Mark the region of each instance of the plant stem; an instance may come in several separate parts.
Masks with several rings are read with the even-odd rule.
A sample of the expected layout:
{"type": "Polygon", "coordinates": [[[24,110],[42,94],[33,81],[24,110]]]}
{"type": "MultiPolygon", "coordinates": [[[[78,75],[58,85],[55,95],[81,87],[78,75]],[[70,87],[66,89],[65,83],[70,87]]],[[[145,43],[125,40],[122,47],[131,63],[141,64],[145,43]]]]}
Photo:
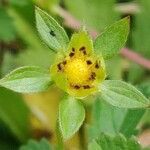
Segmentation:
{"type": "Polygon", "coordinates": [[[59,128],[59,124],[57,120],[56,129],[57,143],[57,145],[56,149],[59,150],[64,150],[64,144],[61,133],[59,128]]]}
{"type": "Polygon", "coordinates": [[[86,143],[85,130],[85,123],[84,121],[80,129],[79,130],[79,134],[80,148],[82,150],[86,150],[86,143]]]}

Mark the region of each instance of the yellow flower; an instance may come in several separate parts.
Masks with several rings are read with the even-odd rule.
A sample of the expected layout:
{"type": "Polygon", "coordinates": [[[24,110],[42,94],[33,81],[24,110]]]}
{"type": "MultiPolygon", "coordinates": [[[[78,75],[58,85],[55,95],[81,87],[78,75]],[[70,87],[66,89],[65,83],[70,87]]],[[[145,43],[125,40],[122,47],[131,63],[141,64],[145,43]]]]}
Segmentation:
{"type": "Polygon", "coordinates": [[[104,61],[102,56],[96,56],[93,49],[93,43],[87,32],[83,31],[80,32],[75,34],[72,37],[67,50],[63,54],[62,52],[57,55],[55,63],[52,65],[50,70],[52,78],[55,82],[57,86],[71,95],[78,98],[83,98],[89,95],[98,91],[98,87],[99,83],[103,81],[105,78],[105,66],[104,61]]]}

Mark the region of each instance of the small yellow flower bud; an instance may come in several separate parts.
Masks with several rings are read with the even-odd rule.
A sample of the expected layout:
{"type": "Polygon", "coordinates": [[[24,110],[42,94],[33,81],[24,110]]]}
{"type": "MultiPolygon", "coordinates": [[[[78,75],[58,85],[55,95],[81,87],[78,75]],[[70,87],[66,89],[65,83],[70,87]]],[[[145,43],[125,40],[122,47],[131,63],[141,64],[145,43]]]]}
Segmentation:
{"type": "Polygon", "coordinates": [[[74,34],[72,38],[68,48],[68,52],[64,56],[59,54],[57,58],[56,62],[51,68],[51,74],[53,79],[59,87],[67,92],[71,95],[80,98],[82,98],[91,94],[97,91],[98,84],[105,79],[105,66],[103,58],[100,56],[96,56],[94,55],[92,41],[86,32],[81,32],[77,34],[74,34]]]}

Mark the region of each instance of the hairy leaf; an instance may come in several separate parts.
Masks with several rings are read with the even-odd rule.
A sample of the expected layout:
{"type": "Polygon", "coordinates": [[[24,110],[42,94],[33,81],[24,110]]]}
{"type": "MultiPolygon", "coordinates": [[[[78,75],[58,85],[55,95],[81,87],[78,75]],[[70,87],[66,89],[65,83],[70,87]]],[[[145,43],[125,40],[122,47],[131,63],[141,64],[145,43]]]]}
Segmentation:
{"type": "Polygon", "coordinates": [[[69,41],[68,37],[66,33],[62,27],[53,19],[55,18],[53,18],[45,12],[40,9],[41,8],[36,7],[36,22],[38,31],[40,35],[43,40],[52,50],[57,51],[63,49],[65,49],[66,48],[69,41]]]}
{"type": "Polygon", "coordinates": [[[4,78],[0,80],[0,85],[4,87],[12,90],[18,92],[25,93],[38,92],[46,90],[51,84],[52,83],[51,80],[50,76],[47,70],[42,69],[38,67],[32,66],[26,66],[17,69],[13,71],[9,74],[4,77],[4,78]]]}
{"type": "Polygon", "coordinates": [[[80,102],[80,101],[72,97],[70,97],[66,99],[61,101],[59,107],[59,121],[60,129],[62,133],[63,137],[65,140],[71,137],[74,133],[78,131],[79,128],[82,124],[85,117],[85,111],[83,106],[80,102]]]}
{"type": "Polygon", "coordinates": [[[120,20],[109,27],[100,35],[97,37],[94,43],[94,47],[97,54],[101,54],[104,58],[104,59],[108,59],[114,56],[119,53],[120,49],[124,46],[125,42],[126,42],[129,31],[129,18],[127,17],[125,18],[120,20]]]}
{"type": "Polygon", "coordinates": [[[134,87],[133,86],[122,81],[116,80],[105,80],[100,87],[101,93],[101,95],[102,99],[103,99],[109,103],[114,106],[128,108],[145,108],[150,106],[150,103],[148,99],[139,91],[134,87]]]}

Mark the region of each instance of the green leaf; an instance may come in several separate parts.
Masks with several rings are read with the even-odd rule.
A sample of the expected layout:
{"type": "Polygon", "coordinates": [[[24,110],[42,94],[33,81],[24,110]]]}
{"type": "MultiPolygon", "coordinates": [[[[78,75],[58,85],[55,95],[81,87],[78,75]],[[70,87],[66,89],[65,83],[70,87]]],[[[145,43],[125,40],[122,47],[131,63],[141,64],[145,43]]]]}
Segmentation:
{"type": "Polygon", "coordinates": [[[99,134],[103,132],[106,133],[113,135],[115,135],[117,130],[117,125],[118,127],[121,121],[122,123],[122,119],[125,113],[125,110],[122,110],[121,113],[119,112],[120,108],[113,107],[113,106],[108,104],[104,101],[103,101],[99,98],[94,102],[92,112],[92,120],[91,125],[89,129],[89,133],[90,139],[92,139],[96,138],[99,134]],[[114,117],[117,116],[116,118],[114,117]],[[118,111],[119,113],[117,113],[118,111]],[[118,116],[116,115],[118,114],[118,116]]]}
{"type": "Polygon", "coordinates": [[[105,80],[99,88],[100,88],[101,94],[102,99],[106,101],[112,105],[114,106],[128,108],[145,108],[150,106],[150,103],[148,99],[139,91],[134,87],[133,86],[122,81],[116,80],[105,80]]]}
{"type": "Polygon", "coordinates": [[[42,140],[38,142],[34,140],[30,140],[27,144],[27,145],[21,147],[19,150],[52,150],[52,148],[49,143],[46,139],[42,139],[42,140]]]}
{"type": "MultiPolygon", "coordinates": [[[[0,87],[0,120],[5,123],[10,130],[15,136],[18,139],[23,142],[27,140],[28,137],[29,139],[29,116],[29,111],[27,108],[27,107],[23,101],[23,100],[19,94],[18,96],[18,94],[6,89],[2,87],[0,87]]],[[[2,136],[2,131],[1,134],[2,136]]],[[[5,134],[6,136],[6,131],[5,134]]]]}
{"type": "Polygon", "coordinates": [[[119,131],[124,135],[127,137],[130,137],[135,134],[136,128],[138,124],[143,116],[145,112],[146,111],[142,109],[138,109],[136,110],[129,110],[125,113],[127,114],[125,115],[123,120],[120,126],[120,127],[119,131]]]}
{"type": "Polygon", "coordinates": [[[94,47],[97,54],[101,54],[104,58],[105,59],[109,59],[117,54],[124,45],[127,39],[127,38],[129,31],[129,18],[127,17],[125,18],[120,20],[109,27],[100,35],[97,37],[94,43],[94,47]]]}
{"type": "MultiPolygon", "coordinates": [[[[15,57],[15,63],[13,58],[13,62],[20,66],[38,66],[48,68],[53,61],[55,57],[54,58],[55,53],[54,52],[49,50],[49,48],[42,43],[41,42],[40,38],[38,37],[33,28],[29,23],[30,20],[27,21],[21,14],[23,14],[19,11],[19,13],[14,9],[10,8],[12,9],[8,9],[8,12],[9,14],[12,18],[14,20],[13,23],[17,31],[17,32],[21,38],[25,42],[27,46],[26,49],[17,55],[17,59],[15,56],[11,56],[12,58],[15,57]],[[25,33],[28,33],[28,36],[23,36],[27,34],[25,33]]],[[[28,14],[26,10],[30,10],[30,7],[27,7],[25,11],[26,15],[31,16],[33,21],[33,19],[32,15],[28,14]]],[[[24,4],[19,10],[20,10],[24,9],[25,8],[24,4]]],[[[6,59],[3,60],[7,62],[10,60],[6,58],[6,59]]],[[[12,62],[10,66],[12,69],[12,62]]],[[[25,1],[27,0],[23,0],[25,1]]]]}
{"type": "Polygon", "coordinates": [[[72,97],[70,97],[66,99],[61,101],[59,107],[59,123],[60,129],[62,133],[64,139],[66,140],[75,134],[78,130],[82,124],[85,117],[85,111],[83,106],[80,101],[72,97]]]}
{"type": "Polygon", "coordinates": [[[130,137],[135,134],[136,128],[138,124],[143,116],[145,112],[145,110],[141,109],[136,109],[132,110],[130,109],[118,108],[113,106],[98,98],[95,102],[93,106],[92,113],[92,121],[90,125],[89,132],[89,134],[90,140],[95,138],[101,133],[103,133],[111,135],[115,135],[121,132],[124,136],[129,137],[130,137]]]}
{"type": "Polygon", "coordinates": [[[4,77],[4,78],[0,80],[0,85],[4,87],[12,90],[18,92],[25,93],[38,92],[46,90],[50,86],[51,82],[52,84],[50,76],[47,70],[42,69],[38,67],[32,66],[26,66],[17,69],[13,71],[9,74],[4,77]]]}
{"type": "Polygon", "coordinates": [[[88,150],[102,150],[99,144],[94,140],[88,144],[88,150]]]}
{"type": "Polygon", "coordinates": [[[7,42],[12,41],[10,40],[14,40],[16,35],[14,34],[16,34],[15,29],[12,23],[12,19],[10,18],[5,10],[5,8],[4,10],[1,6],[0,8],[0,19],[1,17],[0,22],[0,40],[7,42]]]}
{"type": "Polygon", "coordinates": [[[141,146],[139,144],[134,138],[126,139],[123,135],[119,134],[114,137],[104,134],[101,134],[95,141],[101,148],[101,150],[141,150],[141,146]]]}
{"type": "Polygon", "coordinates": [[[50,16],[45,12],[40,9],[41,8],[36,7],[36,11],[35,9],[36,15],[36,22],[38,31],[40,35],[43,40],[52,50],[56,51],[64,49],[68,48],[67,47],[67,45],[69,41],[68,37],[66,33],[62,27],[50,16]]]}

